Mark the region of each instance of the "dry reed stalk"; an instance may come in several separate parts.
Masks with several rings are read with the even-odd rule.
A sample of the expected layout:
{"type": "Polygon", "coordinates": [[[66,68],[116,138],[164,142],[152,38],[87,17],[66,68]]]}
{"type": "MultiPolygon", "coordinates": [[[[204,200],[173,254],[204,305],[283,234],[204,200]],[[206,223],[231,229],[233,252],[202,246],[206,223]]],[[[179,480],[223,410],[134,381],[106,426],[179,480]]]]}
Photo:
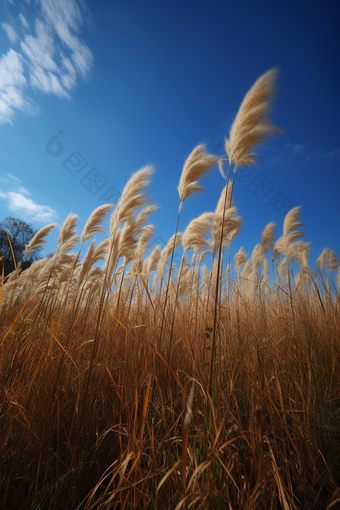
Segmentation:
{"type": "MultiPolygon", "coordinates": [[[[227,179],[227,183],[229,183],[230,172],[232,163],[234,163],[234,180],[238,166],[245,165],[254,164],[254,155],[252,152],[257,145],[268,140],[268,136],[272,136],[281,131],[279,129],[270,125],[268,116],[275,88],[275,84],[277,69],[272,69],[261,76],[247,93],[242,103],[230,130],[229,140],[225,139],[225,149],[228,156],[229,165],[227,179]]],[[[228,185],[225,194],[220,240],[218,254],[218,262],[216,283],[212,346],[209,389],[210,395],[212,390],[213,364],[215,356],[217,307],[219,292],[219,281],[221,268],[222,248],[224,222],[227,203],[228,185]]],[[[230,196],[230,206],[232,201],[233,187],[230,196]]]]}
{"type": "Polygon", "coordinates": [[[210,155],[204,152],[206,147],[205,144],[200,144],[194,149],[185,161],[179,183],[178,189],[180,200],[178,211],[173,245],[171,253],[171,257],[168,275],[168,279],[166,288],[166,292],[161,326],[159,343],[161,344],[167,303],[171,278],[173,257],[176,244],[176,238],[178,229],[180,214],[182,208],[185,200],[196,192],[205,191],[202,187],[198,185],[198,180],[203,177],[205,177],[214,165],[218,163],[218,159],[215,155],[210,155]]]}
{"type": "MultiPolygon", "coordinates": [[[[95,357],[98,351],[99,335],[101,325],[104,319],[104,302],[105,290],[108,276],[107,269],[110,265],[116,237],[119,226],[129,219],[135,210],[145,207],[148,203],[146,195],[143,192],[149,183],[149,180],[153,172],[152,166],[147,166],[134,173],[124,188],[121,196],[116,207],[111,216],[110,225],[110,243],[104,268],[104,279],[101,291],[100,304],[98,309],[98,313],[95,334],[88,375],[86,379],[85,394],[84,404],[81,409],[78,424],[76,438],[76,446],[73,452],[77,451],[81,426],[86,407],[86,397],[88,393],[90,381],[93,369],[95,357]]],[[[72,465],[75,460],[75,452],[72,458],[72,465]]]]}

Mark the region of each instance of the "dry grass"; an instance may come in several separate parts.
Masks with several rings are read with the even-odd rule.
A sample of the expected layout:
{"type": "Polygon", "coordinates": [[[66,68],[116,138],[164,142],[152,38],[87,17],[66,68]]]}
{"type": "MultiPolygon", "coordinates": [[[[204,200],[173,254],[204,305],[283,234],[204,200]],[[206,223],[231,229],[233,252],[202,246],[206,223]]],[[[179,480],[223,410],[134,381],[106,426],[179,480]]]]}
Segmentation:
{"type": "MultiPolygon", "coordinates": [[[[111,207],[103,206],[92,213],[80,239],[76,235],[76,215],[70,215],[61,229],[56,255],[38,262],[20,274],[20,266],[1,286],[0,448],[1,452],[0,506],[6,509],[195,509],[339,509],[340,403],[340,333],[339,264],[334,253],[324,249],[314,270],[308,266],[309,243],[302,241],[299,207],[287,213],[282,236],[274,243],[275,224],[265,226],[261,240],[248,259],[243,249],[231,258],[231,245],[242,224],[233,203],[230,185],[224,188],[215,213],[207,213],[192,221],[183,235],[177,232],[162,251],[158,246],[149,254],[153,229],[146,221],[155,209],[144,192],[153,169],[145,167],[132,177],[111,217],[109,238],[97,244],[92,238],[103,231],[102,222],[111,207]],[[174,249],[183,243],[185,253],[177,270],[172,267],[174,249]],[[206,256],[215,258],[210,271],[203,263],[206,256]],[[82,244],[92,239],[85,254],[81,255],[82,244]],[[186,255],[188,250],[194,250],[191,264],[186,255]]],[[[198,146],[185,163],[180,189],[180,209],[189,195],[202,189],[196,182],[217,160],[198,146]]],[[[269,88],[261,100],[272,97],[274,71],[269,72],[269,88]]],[[[35,241],[40,247],[52,226],[41,230],[35,241]]],[[[233,148],[233,154],[244,157],[242,144],[233,148]]],[[[258,120],[267,123],[267,110],[258,120]]],[[[234,132],[242,142],[243,131],[234,132]]]]}

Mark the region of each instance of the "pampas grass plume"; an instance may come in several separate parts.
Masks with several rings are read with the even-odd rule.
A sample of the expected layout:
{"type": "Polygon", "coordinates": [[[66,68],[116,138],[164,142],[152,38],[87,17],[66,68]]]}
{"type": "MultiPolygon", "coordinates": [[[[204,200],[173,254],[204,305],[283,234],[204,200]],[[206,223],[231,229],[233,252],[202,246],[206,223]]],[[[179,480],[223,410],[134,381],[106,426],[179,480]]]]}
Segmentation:
{"type": "Polygon", "coordinates": [[[245,96],[234,121],[231,128],[229,138],[225,140],[225,149],[230,163],[234,162],[238,166],[245,164],[254,164],[254,158],[256,154],[251,153],[256,146],[267,141],[269,136],[273,136],[282,131],[278,128],[270,125],[268,116],[276,86],[277,69],[273,68],[262,75],[254,84],[245,96]]]}
{"type": "Polygon", "coordinates": [[[27,258],[30,254],[30,253],[36,249],[40,248],[47,244],[45,240],[44,239],[51,231],[56,225],[57,224],[51,224],[44,227],[37,232],[34,236],[30,242],[26,247],[25,252],[25,258],[27,258]]]}
{"type": "Polygon", "coordinates": [[[69,214],[66,219],[61,228],[58,240],[58,248],[59,248],[72,238],[74,235],[75,237],[76,229],[75,231],[78,218],[78,216],[74,214],[69,214]]]}
{"type": "Polygon", "coordinates": [[[180,198],[180,208],[188,197],[193,196],[195,192],[204,192],[204,189],[198,185],[198,180],[203,177],[206,177],[207,174],[214,165],[218,163],[218,157],[205,153],[206,145],[204,144],[200,144],[192,151],[186,160],[183,168],[178,187],[178,190],[180,198]]]}
{"type": "Polygon", "coordinates": [[[154,170],[152,166],[149,165],[142,168],[132,175],[132,176],[124,188],[116,208],[111,215],[110,228],[110,234],[114,235],[118,227],[128,219],[132,212],[143,207],[147,206],[147,196],[142,193],[148,185],[150,181],[150,178],[154,170]]]}
{"type": "Polygon", "coordinates": [[[93,211],[89,217],[86,223],[82,233],[80,237],[82,245],[86,241],[90,239],[97,233],[105,233],[105,229],[101,225],[107,213],[113,208],[113,204],[105,204],[100,206],[93,211]]]}

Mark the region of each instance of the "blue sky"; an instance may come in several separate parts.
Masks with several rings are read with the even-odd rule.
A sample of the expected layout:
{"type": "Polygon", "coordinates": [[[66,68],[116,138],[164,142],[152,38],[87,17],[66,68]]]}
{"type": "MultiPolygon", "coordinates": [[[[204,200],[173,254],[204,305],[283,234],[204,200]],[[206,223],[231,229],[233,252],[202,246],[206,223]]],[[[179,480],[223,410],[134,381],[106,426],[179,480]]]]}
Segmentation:
{"type": "MultiPolygon", "coordinates": [[[[113,201],[134,171],[151,162],[156,170],[149,191],[154,202],[161,206],[152,221],[156,228],[156,243],[168,240],[174,231],[179,200],[177,187],[184,161],[195,146],[205,140],[209,150],[223,154],[223,137],[228,135],[230,127],[245,94],[259,76],[275,65],[280,69],[279,84],[271,119],[287,133],[261,147],[258,167],[246,169],[236,182],[234,199],[244,223],[241,236],[235,239],[233,253],[242,245],[249,255],[268,222],[278,222],[276,238],[281,234],[284,210],[301,204],[307,240],[313,243],[313,262],[325,246],[340,254],[339,225],[340,100],[336,85],[339,81],[339,38],[340,3],[335,1],[266,2],[133,1],[17,0],[4,0],[0,7],[0,219],[10,216],[20,217],[38,229],[50,222],[61,224],[70,211],[79,214],[79,232],[93,209],[104,202],[103,195],[112,191],[113,201]],[[86,176],[90,171],[90,177],[99,176],[102,187],[95,195],[86,176]],[[55,135],[60,143],[60,155],[49,155],[58,146],[45,147],[55,135]],[[81,172],[68,172],[76,161],[81,172]]],[[[181,217],[180,230],[202,212],[214,210],[225,181],[215,168],[203,185],[207,193],[186,200],[181,217]]],[[[58,230],[48,238],[50,252],[57,241],[58,230]]]]}

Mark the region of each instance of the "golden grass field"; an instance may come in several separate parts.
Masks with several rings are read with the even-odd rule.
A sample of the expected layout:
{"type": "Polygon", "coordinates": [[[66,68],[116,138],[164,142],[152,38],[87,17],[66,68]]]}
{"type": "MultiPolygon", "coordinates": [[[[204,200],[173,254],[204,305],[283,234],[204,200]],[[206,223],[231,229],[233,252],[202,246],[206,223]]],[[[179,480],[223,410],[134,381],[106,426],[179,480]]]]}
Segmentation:
{"type": "MultiPolygon", "coordinates": [[[[263,226],[263,234],[251,255],[233,249],[233,239],[241,233],[242,221],[232,200],[234,182],[229,182],[230,169],[255,164],[255,147],[280,131],[268,122],[276,75],[275,68],[261,76],[246,95],[225,144],[226,156],[220,159],[205,152],[205,145],[198,145],[187,158],[179,182],[179,216],[185,201],[202,190],[198,183],[217,164],[228,180],[214,212],[205,213],[191,222],[181,234],[177,229],[165,248],[149,246],[155,232],[148,219],[156,210],[145,191],[153,171],[149,165],[136,172],[128,182],[117,205],[102,205],[91,214],[79,238],[76,231],[77,215],[70,215],[62,225],[55,255],[32,263],[31,267],[20,273],[20,266],[5,279],[2,275],[0,340],[1,370],[0,450],[1,454],[0,507],[6,509],[231,509],[340,509],[340,269],[336,254],[325,248],[314,267],[309,267],[310,243],[305,241],[298,206],[287,213],[281,233],[273,222],[263,226]],[[110,212],[110,230],[102,241],[103,222],[110,212]],[[173,266],[174,247],[183,251],[181,263],[173,266]]],[[[26,256],[42,245],[54,224],[40,230],[26,248],[26,256]]]]}

